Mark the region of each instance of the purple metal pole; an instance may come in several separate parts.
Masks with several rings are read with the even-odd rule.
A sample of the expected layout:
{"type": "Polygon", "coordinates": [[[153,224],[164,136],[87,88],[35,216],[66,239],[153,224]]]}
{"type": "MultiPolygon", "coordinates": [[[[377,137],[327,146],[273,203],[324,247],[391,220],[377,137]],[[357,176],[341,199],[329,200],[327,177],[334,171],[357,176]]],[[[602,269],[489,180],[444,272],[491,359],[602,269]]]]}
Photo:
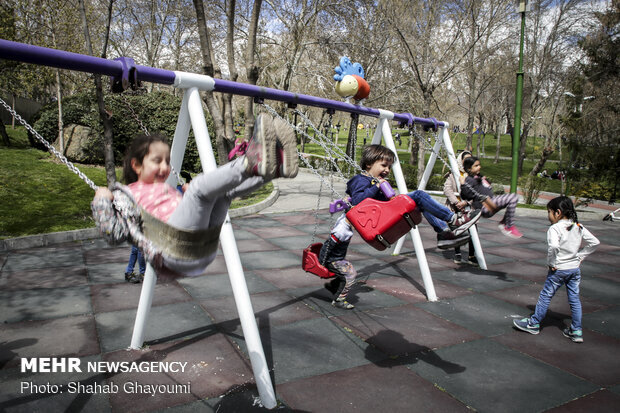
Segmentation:
{"type": "MultiPolygon", "coordinates": [[[[122,60],[111,60],[69,52],[26,44],[0,39],[0,58],[72,70],[105,75],[112,77],[121,78],[125,69],[122,60]]],[[[380,110],[349,103],[321,98],[309,95],[300,94],[220,79],[213,79],[215,83],[214,91],[272,100],[336,110],[346,112],[375,117],[381,117],[380,110]]],[[[176,77],[175,72],[146,66],[135,65],[136,77],[138,81],[144,81],[169,85],[173,85],[176,77]]],[[[443,122],[439,122],[434,119],[418,118],[409,113],[395,113],[393,119],[404,124],[410,125],[414,123],[434,128],[446,126],[443,122]]]]}

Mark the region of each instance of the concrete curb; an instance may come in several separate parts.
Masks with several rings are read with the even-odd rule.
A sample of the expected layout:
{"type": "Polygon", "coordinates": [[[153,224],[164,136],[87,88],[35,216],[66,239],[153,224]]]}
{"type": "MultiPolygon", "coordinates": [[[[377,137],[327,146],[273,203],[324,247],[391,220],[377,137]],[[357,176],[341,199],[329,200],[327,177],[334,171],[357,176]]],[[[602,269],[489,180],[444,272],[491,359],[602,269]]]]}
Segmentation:
{"type": "Polygon", "coordinates": [[[275,203],[278,198],[280,193],[279,187],[276,181],[271,181],[274,187],[274,189],[270,195],[264,200],[256,204],[238,208],[229,210],[229,214],[230,218],[240,217],[248,215],[255,214],[269,207],[275,203]]]}
{"type": "Polygon", "coordinates": [[[0,252],[11,250],[25,249],[76,241],[90,239],[99,237],[99,231],[95,228],[86,228],[88,229],[75,230],[34,235],[0,240],[0,252]]]}
{"type": "MultiPolygon", "coordinates": [[[[88,229],[75,230],[34,235],[0,240],[0,252],[39,247],[69,242],[91,239],[100,237],[99,231],[95,228],[86,228],[88,229]]],[[[264,200],[256,204],[230,210],[228,215],[232,218],[254,214],[274,204],[279,197],[280,191],[276,182],[272,181],[274,189],[270,195],[264,200]]]]}

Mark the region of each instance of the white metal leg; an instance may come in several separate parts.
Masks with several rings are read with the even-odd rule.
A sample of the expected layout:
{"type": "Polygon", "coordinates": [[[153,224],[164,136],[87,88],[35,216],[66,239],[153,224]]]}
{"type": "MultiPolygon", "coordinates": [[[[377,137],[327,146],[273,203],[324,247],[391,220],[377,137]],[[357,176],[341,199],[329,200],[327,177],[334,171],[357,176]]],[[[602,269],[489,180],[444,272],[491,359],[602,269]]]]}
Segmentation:
{"type": "Polygon", "coordinates": [[[151,308],[152,300],[157,279],[157,275],[151,265],[147,264],[141,291],[134,327],[130,348],[133,349],[140,349],[144,342],[145,328],[148,318],[149,313],[151,308]]]}

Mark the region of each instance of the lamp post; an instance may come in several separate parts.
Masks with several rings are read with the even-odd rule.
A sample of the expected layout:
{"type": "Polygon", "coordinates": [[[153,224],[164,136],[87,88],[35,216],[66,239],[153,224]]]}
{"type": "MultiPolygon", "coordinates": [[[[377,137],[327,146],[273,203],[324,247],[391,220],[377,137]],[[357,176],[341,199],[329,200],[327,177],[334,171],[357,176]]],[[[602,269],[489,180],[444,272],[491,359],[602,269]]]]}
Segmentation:
{"type": "Polygon", "coordinates": [[[519,54],[519,65],[517,75],[517,80],[515,98],[515,114],[514,127],[512,139],[512,170],[510,190],[511,193],[516,193],[517,188],[519,152],[519,148],[521,129],[521,118],[523,94],[523,60],[524,42],[525,20],[525,15],[526,11],[529,11],[528,0],[520,0],[518,11],[521,15],[520,53],[519,54]]]}

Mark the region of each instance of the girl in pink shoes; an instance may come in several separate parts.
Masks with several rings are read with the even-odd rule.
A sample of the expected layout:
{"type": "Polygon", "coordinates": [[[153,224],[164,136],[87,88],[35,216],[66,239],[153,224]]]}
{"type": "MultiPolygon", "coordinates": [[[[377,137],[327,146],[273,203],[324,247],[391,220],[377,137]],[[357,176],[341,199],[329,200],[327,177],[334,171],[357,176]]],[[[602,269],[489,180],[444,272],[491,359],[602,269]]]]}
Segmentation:
{"type": "Polygon", "coordinates": [[[500,210],[505,209],[504,217],[500,222],[499,227],[503,234],[515,238],[520,238],[523,234],[518,230],[514,224],[514,219],[518,197],[517,193],[511,193],[499,195],[495,195],[487,178],[480,174],[481,168],[479,158],[471,156],[463,160],[463,166],[467,176],[461,187],[461,197],[465,200],[473,200],[473,208],[482,208],[482,216],[487,218],[491,217],[500,210]]]}
{"type": "Polygon", "coordinates": [[[160,135],[144,135],[136,137],[129,148],[124,162],[123,175],[126,186],[117,185],[113,192],[106,188],[98,188],[91,204],[94,219],[104,238],[110,243],[118,243],[127,240],[141,249],[149,262],[157,269],[165,268],[182,275],[199,275],[216,257],[217,250],[198,259],[181,259],[162,252],[162,248],[155,245],[142,234],[140,212],[136,210],[135,204],[157,219],[177,229],[189,231],[201,231],[223,225],[232,199],[251,192],[277,176],[292,178],[297,175],[298,168],[295,136],[293,130],[281,120],[265,115],[259,115],[256,120],[254,137],[250,140],[244,155],[208,173],[199,175],[184,187],[184,195],[165,182],[170,174],[170,148],[166,138],[160,135]]]}

